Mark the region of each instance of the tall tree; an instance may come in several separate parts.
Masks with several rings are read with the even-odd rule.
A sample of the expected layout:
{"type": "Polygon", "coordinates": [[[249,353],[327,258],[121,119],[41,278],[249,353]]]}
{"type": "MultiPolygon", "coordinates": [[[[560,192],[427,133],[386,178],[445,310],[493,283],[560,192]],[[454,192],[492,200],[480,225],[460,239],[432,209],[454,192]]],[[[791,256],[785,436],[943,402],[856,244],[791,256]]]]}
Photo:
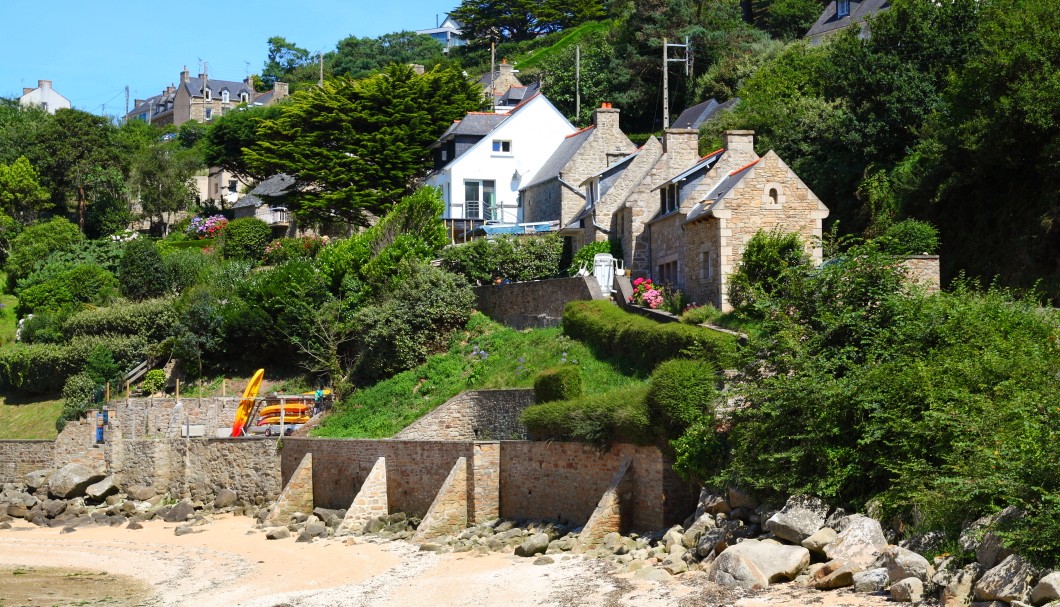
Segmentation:
{"type": "Polygon", "coordinates": [[[267,87],[271,87],[278,80],[282,81],[293,70],[310,62],[310,55],[308,50],[302,48],[280,36],[274,36],[267,39],[268,53],[261,76],[262,83],[267,87]]]}
{"type": "Polygon", "coordinates": [[[295,213],[311,221],[345,222],[355,225],[367,225],[368,213],[380,215],[409,191],[430,167],[429,145],[455,120],[482,106],[481,90],[454,67],[440,67],[418,76],[410,66],[393,64],[377,75],[357,82],[343,77],[325,82],[324,87],[297,92],[276,118],[261,122],[257,143],[244,151],[249,170],[262,174],[286,173],[296,179],[286,203],[295,213]]]}
{"type": "Polygon", "coordinates": [[[599,19],[605,16],[603,0],[510,0],[506,1],[492,0],[463,0],[460,5],[449,14],[463,25],[463,36],[473,44],[480,43],[527,40],[543,34],[574,26],[589,20],[599,19]]]}
{"type": "Polygon", "coordinates": [[[0,205],[5,213],[24,223],[30,223],[36,216],[50,201],[50,193],[40,185],[38,173],[25,156],[21,156],[9,165],[0,164],[0,205]]]}
{"type": "Polygon", "coordinates": [[[360,38],[352,36],[339,41],[335,52],[330,58],[333,75],[343,75],[356,79],[363,78],[391,63],[416,63],[430,68],[442,62],[444,56],[442,43],[429,36],[406,31],[383,35],[377,38],[360,38]]]}
{"type": "Polygon", "coordinates": [[[234,174],[245,182],[267,178],[269,174],[262,174],[252,171],[245,161],[243,150],[254,146],[258,139],[258,128],[264,121],[277,119],[282,113],[281,105],[269,106],[245,106],[229,112],[212,122],[201,140],[200,145],[206,165],[219,167],[234,174]]]}
{"type": "Polygon", "coordinates": [[[151,219],[153,224],[158,225],[165,223],[165,214],[186,209],[194,200],[195,196],[191,181],[197,163],[194,155],[172,143],[159,142],[146,149],[134,158],[129,181],[130,193],[140,204],[143,214],[151,219]]]}

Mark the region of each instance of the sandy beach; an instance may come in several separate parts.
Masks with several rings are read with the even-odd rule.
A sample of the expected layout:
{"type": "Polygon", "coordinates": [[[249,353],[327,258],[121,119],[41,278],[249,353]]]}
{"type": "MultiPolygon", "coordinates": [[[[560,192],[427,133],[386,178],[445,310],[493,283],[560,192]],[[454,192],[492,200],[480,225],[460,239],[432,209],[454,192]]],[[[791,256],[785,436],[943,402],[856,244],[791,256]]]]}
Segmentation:
{"type": "Polygon", "coordinates": [[[422,605],[449,607],[503,605],[507,607],[565,606],[637,607],[737,605],[747,607],[817,604],[838,607],[873,607],[888,603],[883,597],[802,590],[787,584],[753,596],[741,597],[704,581],[702,575],[688,574],[664,582],[639,579],[631,574],[612,576],[610,564],[568,555],[556,555],[553,564],[534,565],[532,560],[505,554],[431,553],[405,542],[376,543],[365,539],[335,538],[297,544],[294,539],[270,540],[246,517],[218,516],[188,535],[175,536],[173,523],[150,521],[141,530],[88,526],[64,535],[59,528],[39,528],[23,522],[0,532],[0,605],[111,605],[115,606],[202,607],[358,606],[391,607],[422,605]],[[36,576],[39,596],[19,594],[14,587],[22,576],[28,582],[36,576]]]}

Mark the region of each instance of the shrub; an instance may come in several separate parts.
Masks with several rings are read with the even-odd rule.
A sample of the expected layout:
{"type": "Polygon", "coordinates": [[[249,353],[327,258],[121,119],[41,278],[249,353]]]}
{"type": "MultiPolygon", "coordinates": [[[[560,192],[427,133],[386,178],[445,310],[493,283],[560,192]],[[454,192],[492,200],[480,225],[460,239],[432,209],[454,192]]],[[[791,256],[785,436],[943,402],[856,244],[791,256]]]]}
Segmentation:
{"type": "Polygon", "coordinates": [[[425,265],[417,266],[401,271],[410,277],[395,287],[381,304],[364,307],[354,315],[354,322],[358,329],[356,344],[357,357],[356,366],[358,377],[369,380],[388,377],[422,363],[429,354],[444,350],[452,333],[466,326],[474,301],[474,295],[462,277],[425,265]]]}
{"type": "Polygon", "coordinates": [[[215,257],[209,256],[196,249],[175,250],[162,257],[165,274],[168,280],[168,292],[178,295],[195,285],[203,283],[208,279],[211,270],[216,264],[215,257]]]}
{"type": "Polygon", "coordinates": [[[574,399],[582,395],[582,385],[580,372],[578,367],[572,365],[544,371],[534,380],[534,389],[536,401],[540,403],[553,401],[574,399]]]}
{"type": "Polygon", "coordinates": [[[570,400],[548,402],[528,407],[520,417],[534,439],[569,439],[589,442],[600,446],[615,442],[650,443],[655,439],[646,402],[646,386],[633,386],[601,394],[592,395],[570,400]]]}
{"type": "Polygon", "coordinates": [[[463,244],[448,247],[441,252],[442,264],[445,269],[464,276],[472,284],[488,284],[498,279],[518,282],[554,278],[560,275],[560,260],[563,248],[562,239],[554,235],[516,238],[507,236],[491,240],[479,239],[463,244]]]}
{"type": "Polygon", "coordinates": [[[653,372],[650,379],[647,400],[653,423],[671,437],[678,437],[688,428],[697,422],[713,419],[713,407],[719,393],[717,387],[718,378],[716,369],[710,364],[698,360],[674,359],[661,363],[653,372]]]}
{"type": "Polygon", "coordinates": [[[900,256],[911,255],[928,255],[937,253],[939,242],[938,231],[932,224],[912,219],[907,219],[889,226],[881,236],[876,239],[880,249],[887,253],[900,256]]]}
{"type": "Polygon", "coordinates": [[[70,316],[62,323],[62,334],[67,338],[94,335],[119,335],[142,336],[150,342],[160,342],[168,336],[171,326],[177,322],[178,318],[172,299],[157,299],[81,311],[70,316]]]}
{"type": "Polygon", "coordinates": [[[86,240],[76,243],[71,247],[52,252],[39,267],[45,267],[58,264],[75,265],[96,265],[112,273],[117,274],[119,264],[126,246],[125,242],[109,239],[101,239],[97,240],[86,240]]]}
{"type": "Polygon", "coordinates": [[[296,238],[283,238],[272,241],[266,248],[264,255],[264,264],[269,265],[280,265],[288,261],[298,259],[314,259],[327,242],[326,238],[311,236],[296,238]]]}
{"type": "Polygon", "coordinates": [[[229,222],[222,232],[222,253],[225,258],[246,260],[254,262],[260,261],[271,238],[271,228],[262,220],[252,217],[244,217],[229,222]]]}
{"type": "Polygon", "coordinates": [[[137,336],[87,336],[72,339],[63,344],[13,344],[0,348],[0,387],[28,393],[54,393],[71,375],[81,372],[94,348],[103,344],[110,352],[116,364],[122,369],[128,369],[142,361],[146,352],[146,340],[137,336]]]}
{"type": "Polygon", "coordinates": [[[160,296],[167,291],[169,282],[164,263],[156,245],[153,241],[145,238],[135,240],[127,244],[120,261],[117,275],[123,296],[135,300],[141,300],[160,296]]]}
{"type": "Polygon", "coordinates": [[[64,219],[57,217],[49,221],[28,226],[12,241],[10,255],[5,266],[9,288],[13,289],[17,283],[42,265],[47,258],[54,252],[72,249],[76,245],[85,239],[77,226],[64,219]]]}
{"type": "Polygon", "coordinates": [[[140,390],[144,393],[149,395],[158,393],[164,390],[166,381],[165,372],[161,369],[151,369],[145,375],[140,386],[140,390]]]}
{"type": "Polygon", "coordinates": [[[591,271],[593,267],[594,258],[596,254],[605,253],[611,254],[614,258],[619,259],[623,258],[622,250],[620,242],[614,239],[605,241],[598,241],[584,245],[575,254],[570,264],[568,273],[572,276],[576,275],[583,267],[591,271]]]}
{"type": "Polygon", "coordinates": [[[229,222],[223,215],[214,215],[207,217],[195,217],[190,220],[184,230],[186,234],[194,238],[200,239],[215,238],[221,236],[229,222]]]}
{"type": "Polygon", "coordinates": [[[680,316],[681,323],[696,325],[706,323],[713,323],[721,314],[720,310],[709,304],[701,306],[687,307],[680,316]]]}
{"type": "Polygon", "coordinates": [[[66,421],[73,421],[82,417],[95,403],[98,383],[86,373],[78,373],[69,377],[65,382],[62,389],[63,408],[60,419],[56,421],[60,430],[66,421]]]}
{"type": "Polygon", "coordinates": [[[42,282],[19,290],[18,294],[19,298],[18,310],[20,316],[42,310],[53,310],[85,304],[101,305],[110,301],[117,295],[119,283],[111,273],[95,265],[78,265],[59,271],[42,282]]]}
{"type": "Polygon", "coordinates": [[[97,385],[103,385],[109,383],[116,385],[120,383],[123,372],[121,368],[114,359],[114,355],[105,343],[98,343],[90,351],[85,361],[83,372],[93,379],[97,385]]]}
{"type": "Polygon", "coordinates": [[[698,357],[720,369],[730,368],[736,361],[736,339],[732,336],[700,327],[675,323],[661,323],[624,311],[610,301],[579,301],[566,304],[563,320],[564,333],[589,345],[598,355],[616,361],[631,371],[648,374],[661,362],[676,357],[698,357]]]}
{"type": "Polygon", "coordinates": [[[26,344],[37,343],[62,343],[67,339],[63,332],[63,327],[66,321],[75,311],[70,308],[55,310],[44,310],[27,316],[21,321],[18,332],[19,341],[26,344]]]}
{"type": "Polygon", "coordinates": [[[785,283],[785,276],[791,272],[800,272],[809,269],[810,265],[801,239],[797,234],[774,231],[769,233],[758,231],[748,242],[744,250],[739,267],[730,277],[729,302],[735,309],[746,310],[752,308],[764,297],[773,296],[785,283]]]}

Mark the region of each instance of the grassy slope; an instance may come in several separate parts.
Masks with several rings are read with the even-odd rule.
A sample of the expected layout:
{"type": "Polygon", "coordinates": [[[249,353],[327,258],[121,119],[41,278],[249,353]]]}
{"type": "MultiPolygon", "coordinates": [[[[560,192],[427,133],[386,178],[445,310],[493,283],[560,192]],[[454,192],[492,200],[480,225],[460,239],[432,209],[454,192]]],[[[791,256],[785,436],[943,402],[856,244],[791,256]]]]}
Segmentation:
{"type": "Polygon", "coordinates": [[[525,57],[515,59],[516,67],[521,70],[528,70],[540,67],[541,63],[574,45],[584,37],[593,33],[608,33],[613,25],[609,22],[589,22],[570,30],[557,42],[551,46],[535,51],[525,57]]]}
{"type": "Polygon", "coordinates": [[[431,357],[424,365],[358,391],[335,407],[334,411],[313,434],[314,436],[376,438],[389,437],[465,389],[529,388],[540,371],[566,364],[576,364],[581,370],[584,389],[587,394],[601,393],[635,383],[639,378],[624,376],[609,364],[593,358],[587,347],[562,335],[559,329],[543,329],[519,331],[504,327],[476,314],[468,325],[468,332],[461,335],[448,352],[431,357]]]}
{"type": "Polygon", "coordinates": [[[55,424],[62,410],[62,400],[52,400],[40,402],[14,405],[4,403],[0,404],[0,439],[54,439],[57,435],[55,424]]]}

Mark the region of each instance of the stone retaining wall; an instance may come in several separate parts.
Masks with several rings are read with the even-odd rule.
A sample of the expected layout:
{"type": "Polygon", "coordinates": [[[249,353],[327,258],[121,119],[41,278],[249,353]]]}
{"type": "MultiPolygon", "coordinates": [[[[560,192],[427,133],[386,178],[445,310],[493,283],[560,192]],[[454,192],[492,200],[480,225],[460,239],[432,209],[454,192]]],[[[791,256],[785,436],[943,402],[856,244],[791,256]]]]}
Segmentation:
{"type": "Polygon", "coordinates": [[[919,256],[908,256],[900,258],[900,263],[906,274],[906,280],[922,288],[926,294],[938,293],[941,289],[940,266],[940,258],[936,255],[921,255],[919,256]]]}
{"type": "Polygon", "coordinates": [[[0,484],[7,483],[21,483],[26,474],[35,470],[50,468],[54,467],[55,453],[55,442],[48,440],[0,440],[0,484]]]}
{"type": "Polygon", "coordinates": [[[520,420],[521,412],[535,403],[534,391],[530,389],[512,389],[508,390],[488,390],[470,391],[459,394],[401,431],[393,438],[403,440],[504,440],[525,439],[528,433],[520,420]]]}
{"type": "Polygon", "coordinates": [[[594,277],[588,276],[475,287],[474,291],[477,299],[477,309],[495,321],[517,329],[548,327],[554,327],[560,324],[564,307],[567,302],[608,298],[602,292],[594,277]]]}

